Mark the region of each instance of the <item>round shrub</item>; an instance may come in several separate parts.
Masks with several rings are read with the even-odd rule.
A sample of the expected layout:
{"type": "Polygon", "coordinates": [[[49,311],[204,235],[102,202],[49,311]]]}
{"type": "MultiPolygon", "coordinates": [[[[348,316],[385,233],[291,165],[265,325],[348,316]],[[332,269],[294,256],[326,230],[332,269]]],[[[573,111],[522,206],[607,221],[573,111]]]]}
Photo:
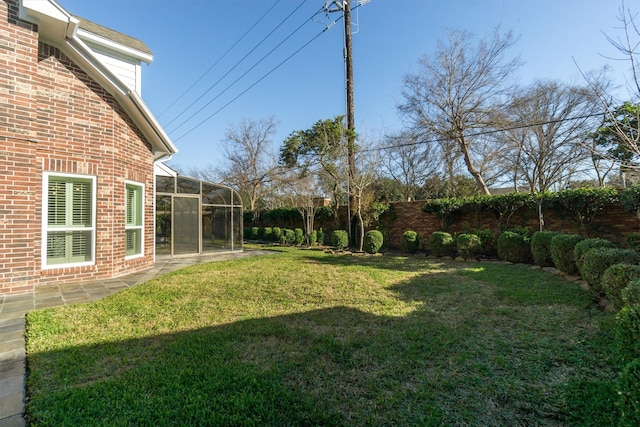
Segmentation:
{"type": "Polygon", "coordinates": [[[627,248],[635,250],[640,252],[640,233],[631,233],[625,236],[625,241],[627,248]]]}
{"type": "Polygon", "coordinates": [[[624,289],[629,285],[632,280],[640,279],[640,265],[624,264],[613,264],[602,274],[601,285],[603,292],[607,299],[613,306],[614,308],[619,309],[623,306],[622,291],[624,289]]]}
{"type": "Polygon", "coordinates": [[[349,240],[347,231],[343,230],[334,230],[331,235],[331,240],[332,246],[341,249],[345,249],[349,247],[349,240]]]}
{"type": "Polygon", "coordinates": [[[417,252],[419,248],[419,235],[415,231],[407,230],[402,235],[402,250],[409,253],[413,254],[417,252]]]}
{"type": "Polygon", "coordinates": [[[301,245],[305,243],[305,236],[304,231],[300,228],[296,228],[294,229],[295,237],[295,244],[297,245],[301,245]]]}
{"type": "Polygon", "coordinates": [[[551,239],[551,254],[555,267],[567,274],[574,274],[578,272],[574,256],[574,249],[576,244],[584,239],[582,236],[573,234],[558,234],[551,239]]]}
{"type": "Polygon", "coordinates": [[[554,265],[551,253],[551,241],[554,236],[558,235],[558,233],[549,231],[538,231],[533,234],[531,238],[531,247],[534,263],[541,267],[553,267],[554,265]]]}
{"type": "Polygon", "coordinates": [[[274,240],[273,235],[273,231],[271,227],[265,227],[263,230],[263,237],[265,241],[272,241],[274,240]]]}
{"type": "Polygon", "coordinates": [[[281,241],[286,244],[291,245],[295,244],[296,242],[296,234],[294,230],[288,229],[284,229],[283,232],[283,236],[281,236],[281,241]]]}
{"type": "Polygon", "coordinates": [[[582,277],[588,284],[593,291],[598,295],[602,293],[601,279],[605,271],[614,264],[624,263],[631,264],[637,264],[640,260],[640,254],[632,250],[612,248],[594,248],[585,253],[582,268],[582,277]]]}
{"type": "Polygon", "coordinates": [[[317,236],[317,243],[320,245],[324,245],[325,243],[325,234],[322,228],[321,227],[318,231],[317,236]]]}
{"type": "Polygon", "coordinates": [[[312,246],[316,245],[318,241],[318,234],[317,230],[313,230],[310,234],[309,239],[309,244],[312,246]]]}
{"type": "Polygon", "coordinates": [[[627,287],[622,289],[621,294],[622,300],[625,306],[631,306],[636,304],[640,304],[640,279],[631,280],[627,287]]]}
{"type": "Polygon", "coordinates": [[[272,230],[272,240],[276,242],[280,242],[281,241],[282,233],[283,233],[281,228],[279,227],[273,227],[272,230]]]}
{"type": "Polygon", "coordinates": [[[531,248],[529,240],[524,236],[522,234],[510,231],[505,231],[498,237],[498,256],[504,260],[516,263],[529,263],[532,259],[531,248]]]}
{"type": "Polygon", "coordinates": [[[455,248],[455,242],[452,237],[450,233],[442,231],[436,231],[431,234],[430,238],[429,245],[431,252],[434,256],[440,257],[445,256],[449,256],[453,255],[455,248]]]}
{"type": "Polygon", "coordinates": [[[624,306],[617,315],[615,329],[618,348],[620,354],[623,360],[627,362],[636,359],[640,356],[640,305],[624,306]]]}
{"type": "Polygon", "coordinates": [[[378,252],[382,246],[384,240],[383,235],[380,231],[376,230],[370,230],[365,234],[363,244],[363,248],[367,253],[374,254],[378,252]]]}
{"type": "Polygon", "coordinates": [[[640,357],[627,364],[621,373],[616,384],[616,390],[618,395],[616,405],[620,412],[620,417],[618,425],[623,426],[640,426],[640,357]]]}
{"type": "Polygon", "coordinates": [[[481,246],[480,253],[484,255],[491,256],[497,256],[497,241],[496,234],[492,230],[486,229],[478,229],[480,230],[475,230],[471,233],[479,237],[481,241],[481,246]]]}
{"type": "Polygon", "coordinates": [[[260,232],[260,228],[258,227],[251,227],[251,240],[259,240],[260,236],[259,237],[260,232]]]}
{"type": "Polygon", "coordinates": [[[250,240],[251,238],[251,227],[243,227],[243,236],[245,240],[250,240]]]}
{"type": "Polygon", "coordinates": [[[473,258],[479,254],[481,247],[481,240],[477,235],[473,234],[461,233],[456,238],[456,248],[459,255],[465,259],[473,258]]]}
{"type": "Polygon", "coordinates": [[[599,238],[589,238],[580,241],[575,245],[574,252],[574,257],[577,269],[582,275],[582,267],[584,260],[584,255],[590,250],[596,248],[616,248],[615,244],[607,240],[599,238]]]}

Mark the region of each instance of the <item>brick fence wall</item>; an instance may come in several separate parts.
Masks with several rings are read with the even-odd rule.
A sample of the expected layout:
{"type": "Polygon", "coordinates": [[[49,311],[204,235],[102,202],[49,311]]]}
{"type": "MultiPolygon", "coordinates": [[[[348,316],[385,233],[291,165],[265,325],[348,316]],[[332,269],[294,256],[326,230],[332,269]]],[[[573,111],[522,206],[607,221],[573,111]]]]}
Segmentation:
{"type": "MultiPolygon", "coordinates": [[[[640,232],[640,219],[633,213],[628,212],[618,203],[596,215],[592,223],[587,225],[586,229],[582,229],[572,218],[561,217],[553,211],[544,211],[545,230],[580,234],[589,237],[601,237],[618,244],[623,244],[625,236],[630,233],[640,232]]],[[[440,222],[433,215],[423,212],[424,200],[415,202],[407,202],[391,203],[392,209],[381,216],[380,226],[388,233],[388,245],[394,249],[400,246],[402,233],[407,230],[416,231],[424,240],[434,232],[442,229],[440,222]]],[[[497,220],[489,213],[478,216],[474,213],[457,215],[447,230],[452,233],[470,231],[477,229],[490,229],[497,233],[499,229],[497,220]]],[[[521,209],[510,218],[507,228],[522,226],[534,231],[539,229],[538,215],[535,210],[527,209],[521,209]]]]}
{"type": "MultiPolygon", "coordinates": [[[[601,237],[620,245],[624,244],[624,237],[630,233],[640,232],[640,219],[633,213],[628,212],[618,203],[596,215],[593,222],[587,225],[586,229],[582,229],[572,218],[562,217],[553,211],[544,212],[545,230],[579,234],[589,237],[601,237]]],[[[442,230],[442,226],[436,217],[422,211],[426,201],[390,203],[391,208],[380,217],[379,226],[385,233],[387,239],[386,246],[395,249],[399,248],[401,244],[401,237],[404,231],[411,230],[419,233],[423,242],[435,231],[442,230]]],[[[491,229],[498,235],[499,229],[498,221],[489,213],[478,216],[474,213],[457,215],[447,229],[451,233],[471,231],[478,229],[491,229]]],[[[505,229],[523,226],[535,231],[539,229],[538,215],[536,210],[522,209],[511,217],[505,229]]],[[[331,231],[335,229],[347,229],[347,214],[346,207],[340,207],[338,221],[332,218],[321,221],[316,221],[314,228],[324,230],[328,240],[331,231]]],[[[253,225],[261,227],[268,226],[277,226],[290,228],[303,227],[301,221],[282,224],[267,224],[260,222],[256,224],[246,223],[247,228],[253,225]]],[[[369,223],[367,229],[374,229],[377,224],[369,223]]]]}

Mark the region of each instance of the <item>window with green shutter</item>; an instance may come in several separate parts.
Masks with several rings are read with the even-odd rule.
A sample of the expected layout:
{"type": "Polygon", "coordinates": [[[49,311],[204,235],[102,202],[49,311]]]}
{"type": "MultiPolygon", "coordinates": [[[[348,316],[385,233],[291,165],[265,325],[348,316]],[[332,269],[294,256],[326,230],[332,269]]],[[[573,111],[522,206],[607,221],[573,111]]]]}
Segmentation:
{"type": "Polygon", "coordinates": [[[45,174],[46,192],[46,202],[45,255],[45,266],[56,266],[64,264],[83,264],[92,263],[94,258],[93,243],[95,231],[94,220],[94,178],[75,176],[58,176],[45,174]]]}
{"type": "Polygon", "coordinates": [[[125,257],[139,256],[143,254],[143,186],[135,183],[127,183],[125,189],[125,257]]]}

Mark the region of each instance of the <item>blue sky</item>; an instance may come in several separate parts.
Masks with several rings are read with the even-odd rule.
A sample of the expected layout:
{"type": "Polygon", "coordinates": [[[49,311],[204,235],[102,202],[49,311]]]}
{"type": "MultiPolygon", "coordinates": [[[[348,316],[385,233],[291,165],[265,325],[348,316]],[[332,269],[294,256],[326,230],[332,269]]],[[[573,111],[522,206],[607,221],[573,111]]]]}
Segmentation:
{"type": "MultiPolygon", "coordinates": [[[[243,118],[258,120],[273,116],[280,122],[274,140],[275,150],[291,131],[309,128],[316,121],[344,113],[345,103],[342,21],[322,32],[338,15],[313,14],[322,9],[322,0],[60,0],[60,4],[70,12],[144,41],[154,53],[154,60],[149,66],[143,65],[142,97],[180,150],[171,163],[185,171],[220,164],[225,130],[243,118]],[[185,92],[217,61],[216,65],[190,91],[185,92]],[[204,97],[183,114],[184,110],[206,91],[204,97]],[[299,48],[299,53],[282,63],[299,48]],[[239,61],[256,48],[243,62],[239,61]]],[[[515,77],[523,85],[542,79],[582,82],[577,64],[585,71],[611,66],[610,77],[623,86],[627,64],[610,60],[616,53],[602,33],[617,36],[619,0],[372,0],[353,13],[353,46],[356,131],[380,137],[403,127],[395,106],[401,101],[402,76],[418,71],[417,62],[422,55],[433,53],[437,40],[443,38],[447,28],[466,30],[479,37],[487,36],[497,25],[504,31],[512,30],[519,40],[510,53],[525,62],[515,77]]],[[[638,2],[627,0],[627,5],[638,11],[638,2]]]]}

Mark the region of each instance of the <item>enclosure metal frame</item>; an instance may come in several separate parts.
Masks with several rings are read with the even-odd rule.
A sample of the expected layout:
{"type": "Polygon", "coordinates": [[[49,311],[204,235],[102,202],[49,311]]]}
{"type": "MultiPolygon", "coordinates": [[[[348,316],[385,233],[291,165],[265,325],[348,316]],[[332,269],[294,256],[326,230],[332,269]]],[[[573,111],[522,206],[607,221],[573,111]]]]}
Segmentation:
{"type": "MultiPolygon", "coordinates": [[[[242,200],[237,192],[233,188],[226,186],[177,175],[175,176],[155,175],[154,227],[155,233],[154,244],[157,256],[168,255],[172,257],[205,255],[215,253],[243,252],[243,236],[242,217],[243,209],[242,200]],[[197,227],[198,240],[196,251],[187,253],[176,253],[176,215],[175,198],[189,198],[198,200],[197,212],[199,219],[197,227]],[[228,240],[223,240],[223,246],[216,249],[214,242],[214,223],[213,210],[211,210],[211,237],[212,241],[210,249],[205,250],[203,231],[205,230],[204,224],[206,208],[213,209],[225,209],[229,216],[225,231],[228,231],[228,240]],[[162,231],[166,229],[166,224],[160,224],[159,218],[160,212],[159,199],[170,197],[170,206],[171,212],[169,225],[170,235],[162,231]],[[159,252],[161,240],[167,238],[170,249],[169,254],[164,250],[159,252]]],[[[166,221],[165,217],[162,222],[166,221]]]]}

